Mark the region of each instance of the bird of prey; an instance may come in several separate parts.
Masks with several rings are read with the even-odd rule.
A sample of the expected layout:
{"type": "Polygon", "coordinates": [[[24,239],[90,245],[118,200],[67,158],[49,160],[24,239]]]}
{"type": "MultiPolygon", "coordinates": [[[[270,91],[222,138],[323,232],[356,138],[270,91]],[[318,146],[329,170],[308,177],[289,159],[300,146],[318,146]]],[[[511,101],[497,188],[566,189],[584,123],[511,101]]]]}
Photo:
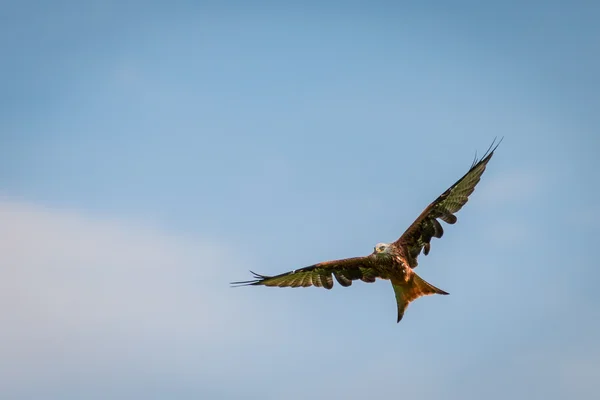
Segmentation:
{"type": "Polygon", "coordinates": [[[370,255],[322,262],[274,276],[261,275],[250,271],[255,277],[252,281],[232,282],[232,286],[259,285],[281,287],[303,287],[314,286],[329,289],[333,287],[333,276],[341,286],[349,287],[355,279],[370,283],[375,282],[376,278],[390,280],[395,293],[398,313],[397,322],[401,320],[409,303],[422,296],[436,294],[447,295],[448,293],[426,282],[413,271],[418,265],[417,259],[421,252],[425,255],[429,254],[431,238],[441,238],[444,231],[438,219],[452,225],[458,221],[455,215],[467,202],[469,196],[473,192],[501,140],[494,146],[495,139],[481,159],[475,158],[468,172],[430,204],[394,243],[378,243],[370,255]]]}

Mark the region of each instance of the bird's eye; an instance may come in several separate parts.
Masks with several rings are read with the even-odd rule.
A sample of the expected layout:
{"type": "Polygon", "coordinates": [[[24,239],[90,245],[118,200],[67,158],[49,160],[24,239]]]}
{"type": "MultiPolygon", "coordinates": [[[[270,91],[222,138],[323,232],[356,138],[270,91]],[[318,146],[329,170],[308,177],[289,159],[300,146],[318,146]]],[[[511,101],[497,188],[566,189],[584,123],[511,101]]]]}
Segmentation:
{"type": "Polygon", "coordinates": [[[380,246],[379,249],[379,251],[382,251],[386,248],[384,246],[380,246]]]}

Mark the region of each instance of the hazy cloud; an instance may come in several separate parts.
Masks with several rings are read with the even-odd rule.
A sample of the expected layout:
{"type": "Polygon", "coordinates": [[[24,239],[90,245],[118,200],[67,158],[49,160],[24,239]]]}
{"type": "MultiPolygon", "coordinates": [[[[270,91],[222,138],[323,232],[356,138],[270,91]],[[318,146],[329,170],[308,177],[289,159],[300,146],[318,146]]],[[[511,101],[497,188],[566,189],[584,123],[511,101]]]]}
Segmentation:
{"type": "Polygon", "coordinates": [[[8,397],[23,395],[23,390],[50,386],[73,379],[89,379],[99,375],[111,382],[125,370],[142,374],[165,373],[176,370],[182,380],[208,379],[212,371],[219,371],[231,363],[227,357],[217,356],[225,347],[230,351],[243,348],[259,336],[251,327],[261,327],[260,317],[245,315],[242,308],[234,304],[236,292],[229,290],[224,272],[234,261],[235,256],[223,246],[206,239],[172,235],[150,227],[143,227],[103,218],[96,218],[69,211],[57,210],[0,200],[0,290],[2,301],[0,305],[0,386],[8,397]],[[240,335],[237,324],[244,324],[244,335],[240,335]]]}

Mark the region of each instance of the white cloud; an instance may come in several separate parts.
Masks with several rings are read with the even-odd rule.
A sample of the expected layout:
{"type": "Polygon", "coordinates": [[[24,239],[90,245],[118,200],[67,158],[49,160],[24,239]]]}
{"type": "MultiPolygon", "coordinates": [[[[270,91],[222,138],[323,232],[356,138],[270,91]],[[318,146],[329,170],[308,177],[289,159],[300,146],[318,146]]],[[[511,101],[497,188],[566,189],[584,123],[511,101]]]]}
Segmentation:
{"type": "Polygon", "coordinates": [[[228,287],[229,270],[236,257],[223,246],[205,239],[176,236],[151,228],[87,216],[77,213],[0,200],[0,377],[0,394],[11,395],[10,391],[47,384],[63,377],[125,369],[149,372],[161,364],[163,372],[183,362],[194,364],[194,379],[203,374],[210,374],[209,362],[214,370],[219,368],[219,352],[225,348],[234,351],[242,348],[258,337],[263,328],[259,316],[243,312],[252,305],[239,305],[238,293],[228,287]],[[239,324],[244,326],[244,336],[237,329],[239,324]]]}
{"type": "MultiPolygon", "coordinates": [[[[512,348],[518,343],[536,344],[541,336],[520,327],[525,339],[510,333],[525,320],[545,321],[558,315],[566,315],[565,309],[580,309],[579,303],[563,303],[566,296],[515,297],[522,303],[495,300],[491,295],[476,299],[468,281],[454,289],[452,296],[416,302],[404,322],[395,325],[393,297],[386,282],[329,291],[314,289],[274,289],[260,288],[230,289],[228,282],[247,268],[261,270],[250,264],[249,255],[232,254],[233,244],[225,246],[205,238],[185,237],[132,223],[0,200],[0,398],[209,398],[306,398],[307,389],[314,398],[388,396],[397,389],[384,384],[402,378],[400,383],[417,383],[408,391],[424,398],[436,398],[442,393],[462,393],[464,375],[480,383],[482,393],[499,376],[517,376],[542,365],[537,358],[521,369],[497,363],[500,348],[512,348]]],[[[553,376],[562,377],[549,387],[557,398],[562,398],[566,387],[591,393],[598,387],[591,371],[598,366],[597,356],[579,358],[555,353],[555,361],[573,360],[553,376]]],[[[549,332],[537,322],[539,333],[560,343],[572,335],[560,324],[549,332]]],[[[584,329],[578,341],[585,347],[596,337],[596,330],[584,329]]],[[[514,235],[523,228],[507,225],[505,235],[514,235]]],[[[544,355],[549,348],[541,342],[539,352],[544,355]]],[[[481,398],[479,391],[466,398],[481,398]]],[[[544,388],[544,384],[538,379],[535,387],[544,388]]],[[[507,280],[497,279],[498,286],[507,280]]]]}

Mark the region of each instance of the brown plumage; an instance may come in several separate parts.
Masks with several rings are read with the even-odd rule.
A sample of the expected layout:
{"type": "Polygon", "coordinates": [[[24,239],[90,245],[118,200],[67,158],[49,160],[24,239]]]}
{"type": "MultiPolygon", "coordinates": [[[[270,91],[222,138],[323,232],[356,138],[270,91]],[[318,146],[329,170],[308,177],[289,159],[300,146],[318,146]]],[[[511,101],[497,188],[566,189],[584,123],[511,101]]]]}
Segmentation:
{"type": "Polygon", "coordinates": [[[397,323],[401,320],[409,303],[422,296],[448,293],[426,282],[412,270],[418,266],[417,259],[421,252],[426,256],[429,252],[432,238],[442,238],[444,231],[439,219],[449,224],[455,224],[458,218],[454,215],[467,203],[469,196],[474,190],[501,140],[495,147],[493,143],[480,160],[475,159],[469,171],[429,205],[409,227],[398,240],[390,244],[381,243],[377,244],[372,254],[366,256],[327,261],[274,276],[267,276],[254,273],[254,280],[231,283],[235,285],[259,285],[281,287],[303,287],[314,286],[332,289],[334,278],[342,287],[350,286],[354,280],[361,280],[368,283],[375,282],[376,278],[390,280],[395,293],[398,311],[397,323]]]}

